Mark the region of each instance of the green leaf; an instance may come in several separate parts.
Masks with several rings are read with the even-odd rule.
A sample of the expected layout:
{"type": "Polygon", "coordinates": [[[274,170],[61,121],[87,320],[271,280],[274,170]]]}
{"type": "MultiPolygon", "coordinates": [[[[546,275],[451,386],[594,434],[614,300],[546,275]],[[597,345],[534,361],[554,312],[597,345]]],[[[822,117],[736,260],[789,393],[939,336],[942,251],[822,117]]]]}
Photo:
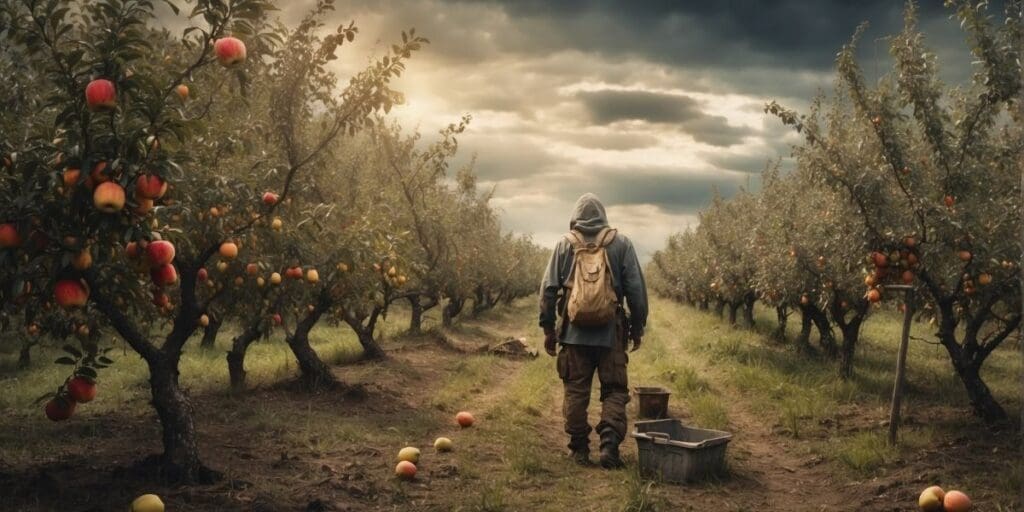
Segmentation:
{"type": "Polygon", "coordinates": [[[61,349],[77,358],[82,358],[82,352],[75,347],[69,344],[65,344],[61,349]]]}
{"type": "Polygon", "coordinates": [[[70,365],[76,365],[77,361],[71,358],[66,356],[62,356],[54,361],[55,364],[70,365]]]}

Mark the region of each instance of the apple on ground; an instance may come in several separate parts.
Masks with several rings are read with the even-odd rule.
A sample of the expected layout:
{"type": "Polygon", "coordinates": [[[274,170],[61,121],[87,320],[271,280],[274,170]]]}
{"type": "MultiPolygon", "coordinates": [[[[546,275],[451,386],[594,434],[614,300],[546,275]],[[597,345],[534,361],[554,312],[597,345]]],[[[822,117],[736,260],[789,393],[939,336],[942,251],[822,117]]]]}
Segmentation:
{"type": "Polygon", "coordinates": [[[99,210],[105,213],[116,213],[122,210],[124,206],[126,197],[124,189],[118,184],[113,182],[105,182],[97,186],[94,192],[93,199],[95,207],[99,210]]]}
{"type": "Polygon", "coordinates": [[[243,63],[246,59],[246,48],[244,43],[240,40],[234,37],[229,36],[217,40],[214,44],[214,51],[220,64],[225,67],[231,67],[243,63]]]}
{"type": "Polygon", "coordinates": [[[189,96],[189,89],[187,85],[183,84],[179,84],[175,89],[176,92],[179,96],[182,101],[188,100],[189,96]]]}
{"type": "Polygon", "coordinates": [[[410,480],[414,479],[417,471],[416,464],[405,460],[398,462],[395,468],[395,473],[398,478],[406,480],[410,480]]]}
{"type": "Polygon", "coordinates": [[[93,400],[97,393],[97,387],[94,381],[86,377],[80,376],[76,376],[69,381],[67,385],[67,389],[69,397],[76,402],[81,403],[87,403],[93,400]]]}
{"type": "Polygon", "coordinates": [[[421,454],[419,449],[415,447],[408,446],[401,449],[398,454],[398,461],[406,461],[410,462],[414,464],[418,463],[421,454]]]}
{"type": "Polygon", "coordinates": [[[73,414],[77,403],[65,396],[57,396],[48,401],[45,407],[45,415],[52,421],[63,421],[69,419],[73,414]]]}
{"type": "Polygon", "coordinates": [[[437,452],[450,452],[453,448],[453,443],[450,438],[442,437],[438,437],[435,441],[433,446],[437,452]]]}
{"type": "Polygon", "coordinates": [[[475,419],[471,413],[464,411],[460,411],[462,412],[457,413],[456,418],[457,423],[463,428],[466,428],[470,427],[475,423],[475,419]]]}
{"type": "Polygon", "coordinates": [[[88,83],[85,90],[86,102],[89,110],[96,112],[111,110],[116,106],[116,89],[114,83],[106,79],[95,79],[88,83]]]}
{"type": "Polygon", "coordinates": [[[277,194],[268,191],[263,194],[262,199],[264,204],[268,206],[274,206],[278,201],[279,197],[277,194]]]}
{"type": "Polygon", "coordinates": [[[952,490],[944,494],[943,503],[943,508],[945,512],[969,512],[972,508],[972,503],[969,497],[961,491],[956,490],[952,490]]]}
{"type": "Polygon", "coordinates": [[[88,299],[89,291],[81,281],[72,279],[63,279],[56,283],[54,289],[54,298],[58,305],[67,308],[85,306],[88,299]]]}
{"type": "Polygon", "coordinates": [[[131,512],[165,512],[165,506],[161,499],[157,495],[151,494],[145,494],[136,498],[131,505],[131,512]]]}

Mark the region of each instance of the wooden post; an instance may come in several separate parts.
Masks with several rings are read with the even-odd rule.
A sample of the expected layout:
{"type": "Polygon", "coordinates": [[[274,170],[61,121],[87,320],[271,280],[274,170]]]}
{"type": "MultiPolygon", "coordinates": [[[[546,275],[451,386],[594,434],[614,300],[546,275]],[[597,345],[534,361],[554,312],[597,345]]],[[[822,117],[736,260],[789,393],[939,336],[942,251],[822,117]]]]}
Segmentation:
{"type": "Polygon", "coordinates": [[[897,433],[901,419],[900,414],[902,394],[904,383],[906,362],[913,311],[914,288],[910,286],[899,285],[897,286],[887,286],[886,289],[900,289],[905,290],[905,312],[902,333],[898,352],[896,374],[891,403],[888,438],[889,445],[895,446],[897,442],[897,433]]]}

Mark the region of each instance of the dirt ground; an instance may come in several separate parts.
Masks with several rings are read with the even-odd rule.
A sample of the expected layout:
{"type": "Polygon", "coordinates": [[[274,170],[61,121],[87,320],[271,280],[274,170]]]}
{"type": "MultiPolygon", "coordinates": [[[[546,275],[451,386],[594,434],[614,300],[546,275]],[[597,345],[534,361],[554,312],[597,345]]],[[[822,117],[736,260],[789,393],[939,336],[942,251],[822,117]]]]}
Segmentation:
{"type": "MultiPolygon", "coordinates": [[[[560,420],[560,388],[550,359],[516,360],[476,355],[476,348],[504,336],[534,335],[518,315],[498,315],[440,343],[434,335],[390,341],[387,361],[336,367],[337,377],[360,391],[309,396],[284,384],[233,395],[227,393],[194,395],[203,459],[226,476],[219,484],[173,488],[152,482],[135,464],[159,449],[159,430],[154,415],[113,414],[83,418],[51,433],[54,448],[30,465],[11,465],[0,459],[0,511],[123,511],[134,496],[149,492],[161,495],[171,511],[555,510],[824,511],[890,511],[914,509],[917,492],[940,475],[976,472],[990,461],[1017,454],[1019,437],[1012,430],[995,431],[982,443],[966,436],[947,439],[886,466],[872,478],[856,478],[808,448],[808,444],[838,433],[877,427],[864,419],[878,415],[847,406],[806,436],[795,438],[779,435],[779,426],[758,412],[747,395],[721,385],[729,413],[729,429],[736,434],[728,449],[729,475],[721,480],[683,486],[643,482],[635,474],[636,445],[631,439],[622,445],[629,467],[619,471],[576,467],[567,460],[560,420]],[[400,482],[392,476],[396,452],[405,445],[419,446],[424,453],[415,482],[400,482]],[[461,429],[452,420],[457,410],[471,410],[479,420],[473,428],[461,429]],[[438,435],[453,438],[455,451],[439,455],[429,447],[438,435]]],[[[9,417],[0,420],[6,451],[19,438],[38,438],[40,424],[9,417]]],[[[928,417],[963,415],[963,411],[937,407],[928,417]]],[[[689,412],[673,404],[671,413],[686,418],[689,412]]]]}

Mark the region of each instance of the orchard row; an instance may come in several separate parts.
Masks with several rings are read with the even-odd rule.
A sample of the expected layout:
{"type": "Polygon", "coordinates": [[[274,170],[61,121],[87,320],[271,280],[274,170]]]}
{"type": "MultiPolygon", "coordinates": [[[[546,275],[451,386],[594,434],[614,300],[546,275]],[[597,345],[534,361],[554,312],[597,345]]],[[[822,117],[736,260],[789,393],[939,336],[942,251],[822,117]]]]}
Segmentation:
{"type": "Polygon", "coordinates": [[[982,7],[952,3],[981,64],[968,88],[947,88],[936,78],[936,56],[923,45],[913,4],[908,7],[905,29],[890,40],[895,69],[869,87],[854,56],[862,28],[837,56],[838,81],[833,95],[814,98],[809,114],[801,115],[772,102],[764,109],[803,136],[803,143],[794,148],[794,168],[783,171],[781,161],[764,170],[757,190],[744,190],[727,200],[717,196],[700,215],[700,227],[673,236],[652,261],[652,280],[664,295],[727,315],[731,323],[753,324],[753,307],[758,301],[778,312],[778,337],[784,337],[787,318],[796,311],[802,324],[795,345],[807,351],[812,330],[817,328],[823,351],[838,357],[841,376],[850,377],[861,327],[873,311],[887,303],[901,310],[911,306],[919,320],[930,322],[977,414],[990,422],[1007,417],[980,376],[985,359],[1012,335],[1020,336],[1022,223],[1020,154],[1024,154],[1024,131],[1020,108],[1021,72],[1013,39],[1021,28],[1020,12],[1008,11],[1004,24],[993,24],[982,7]],[[908,288],[914,298],[907,305],[908,288]]]}
{"type": "Polygon", "coordinates": [[[323,25],[333,2],[318,2],[296,27],[288,27],[268,18],[274,6],[263,0],[200,0],[188,4],[189,27],[175,38],[156,23],[151,2],[102,0],[70,8],[25,0],[5,3],[0,11],[0,69],[11,79],[0,94],[0,285],[0,321],[5,343],[55,344],[68,353],[55,362],[70,366],[68,378],[47,395],[46,416],[59,421],[96,395],[103,372],[117,369],[107,355],[113,343],[126,344],[148,364],[153,404],[163,427],[164,452],[159,465],[169,478],[200,482],[217,476],[200,462],[192,406],[179,381],[178,361],[199,332],[208,347],[226,322],[240,327],[225,361],[233,387],[245,387],[245,351],[252,342],[280,331],[298,362],[302,382],[309,390],[332,390],[341,384],[309,344],[309,331],[323,322],[349,325],[369,358],[386,356],[376,340],[378,323],[397,302],[412,309],[411,330],[419,331],[425,313],[437,310],[446,326],[466,310],[474,314],[532,292],[544,256],[529,239],[503,232],[487,192],[478,191],[471,166],[449,169],[469,117],[447,127],[430,143],[387,119],[387,114],[404,99],[390,84],[405,71],[405,62],[428,41],[411,30],[363,70],[342,81],[329,66],[359,33],[353,22],[331,29],[323,25]]]}

